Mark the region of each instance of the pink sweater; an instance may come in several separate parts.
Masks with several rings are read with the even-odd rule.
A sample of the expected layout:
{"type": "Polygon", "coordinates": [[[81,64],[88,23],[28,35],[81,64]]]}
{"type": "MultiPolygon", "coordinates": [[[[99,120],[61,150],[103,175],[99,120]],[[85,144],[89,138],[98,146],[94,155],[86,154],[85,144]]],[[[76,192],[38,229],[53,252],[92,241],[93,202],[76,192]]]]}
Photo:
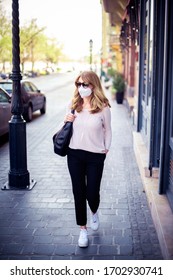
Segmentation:
{"type": "Polygon", "coordinates": [[[104,153],[105,149],[109,150],[111,143],[112,136],[111,125],[111,115],[110,108],[106,107],[100,112],[92,114],[86,109],[84,109],[79,113],[75,111],[76,118],[75,119],[73,123],[73,134],[70,143],[69,147],[73,149],[79,149],[91,152],[98,153],[104,153]]]}

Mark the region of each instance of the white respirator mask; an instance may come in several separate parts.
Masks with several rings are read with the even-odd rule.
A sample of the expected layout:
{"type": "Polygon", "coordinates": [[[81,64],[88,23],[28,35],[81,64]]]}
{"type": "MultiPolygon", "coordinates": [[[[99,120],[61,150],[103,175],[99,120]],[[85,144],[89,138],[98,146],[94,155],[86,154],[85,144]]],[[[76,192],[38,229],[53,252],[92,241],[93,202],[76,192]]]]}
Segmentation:
{"type": "Polygon", "coordinates": [[[79,93],[81,97],[82,98],[87,97],[91,95],[92,91],[89,87],[85,88],[82,86],[81,85],[78,89],[79,93]]]}

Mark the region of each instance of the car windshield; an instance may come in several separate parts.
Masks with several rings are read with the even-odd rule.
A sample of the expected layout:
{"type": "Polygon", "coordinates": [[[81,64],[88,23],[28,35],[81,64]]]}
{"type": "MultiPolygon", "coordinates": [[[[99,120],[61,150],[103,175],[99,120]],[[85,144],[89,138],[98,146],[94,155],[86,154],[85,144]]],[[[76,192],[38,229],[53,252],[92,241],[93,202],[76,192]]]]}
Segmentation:
{"type": "Polygon", "coordinates": [[[0,86],[8,92],[12,92],[12,83],[0,83],[0,86]]]}

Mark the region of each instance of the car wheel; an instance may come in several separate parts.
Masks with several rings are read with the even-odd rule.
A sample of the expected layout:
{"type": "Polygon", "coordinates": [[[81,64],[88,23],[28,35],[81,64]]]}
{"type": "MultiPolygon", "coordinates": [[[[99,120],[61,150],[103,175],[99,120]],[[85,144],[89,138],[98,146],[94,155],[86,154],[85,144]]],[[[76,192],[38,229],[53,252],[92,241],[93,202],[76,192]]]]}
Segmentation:
{"type": "Polygon", "coordinates": [[[28,107],[28,110],[26,114],[26,121],[30,122],[32,119],[32,117],[33,113],[31,105],[28,107]]]}
{"type": "Polygon", "coordinates": [[[40,113],[43,114],[47,113],[46,112],[46,101],[44,101],[44,105],[43,106],[41,110],[40,108],[40,113]]]}

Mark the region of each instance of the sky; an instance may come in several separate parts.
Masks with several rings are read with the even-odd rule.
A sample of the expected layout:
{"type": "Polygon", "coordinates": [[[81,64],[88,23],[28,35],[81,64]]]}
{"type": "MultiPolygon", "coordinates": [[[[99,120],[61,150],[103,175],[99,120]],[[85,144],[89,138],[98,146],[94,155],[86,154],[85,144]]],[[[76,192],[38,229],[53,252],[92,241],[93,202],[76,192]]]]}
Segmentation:
{"type": "MultiPolygon", "coordinates": [[[[45,34],[48,36],[57,38],[60,43],[63,43],[64,47],[64,52],[71,57],[76,58],[88,55],[89,51],[89,40],[92,39],[93,41],[93,53],[99,53],[101,49],[101,30],[102,26],[101,21],[101,7],[100,0],[33,0],[19,0],[19,8],[20,26],[24,23],[33,18],[37,18],[37,24],[41,27],[46,26],[45,34]]],[[[6,11],[11,12],[12,0],[2,0],[5,7],[6,11]]]]}

